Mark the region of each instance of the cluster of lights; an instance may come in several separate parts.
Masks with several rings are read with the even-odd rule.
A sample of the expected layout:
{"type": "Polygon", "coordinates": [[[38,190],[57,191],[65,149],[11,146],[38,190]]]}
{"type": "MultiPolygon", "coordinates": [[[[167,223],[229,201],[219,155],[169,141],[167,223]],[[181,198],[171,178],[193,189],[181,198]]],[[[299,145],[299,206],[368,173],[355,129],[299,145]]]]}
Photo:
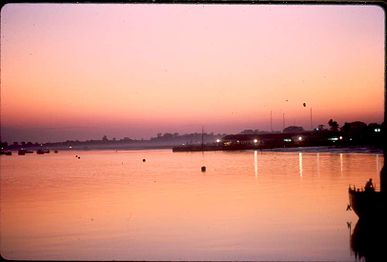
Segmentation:
{"type": "Polygon", "coordinates": [[[341,140],[344,138],[341,136],[337,137],[328,138],[328,140],[335,141],[341,140]]]}
{"type": "Polygon", "coordinates": [[[379,128],[375,128],[374,131],[375,132],[379,133],[380,131],[381,133],[381,129],[379,128]]]}
{"type": "Polygon", "coordinates": [[[285,142],[289,142],[293,141],[289,138],[286,138],[282,140],[285,142]]]}

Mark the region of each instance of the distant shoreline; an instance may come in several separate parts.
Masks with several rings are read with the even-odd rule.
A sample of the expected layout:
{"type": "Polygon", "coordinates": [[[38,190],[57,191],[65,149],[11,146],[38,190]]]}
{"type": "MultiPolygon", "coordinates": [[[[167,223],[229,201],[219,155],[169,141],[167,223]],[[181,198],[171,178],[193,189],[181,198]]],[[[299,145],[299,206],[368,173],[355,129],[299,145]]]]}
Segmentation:
{"type": "MultiPolygon", "coordinates": [[[[358,147],[346,147],[324,146],[317,146],[313,147],[296,147],[282,148],[260,149],[253,149],[231,150],[215,150],[225,152],[236,151],[249,151],[272,152],[290,152],[313,153],[368,153],[383,154],[383,150],[379,148],[356,146],[358,147]]],[[[153,150],[172,150],[172,146],[166,146],[146,147],[138,146],[136,147],[122,147],[118,148],[106,147],[87,147],[89,148],[81,147],[65,148],[51,147],[47,148],[51,150],[56,150],[69,152],[74,151],[74,152],[79,151],[130,151],[153,150]]],[[[190,153],[200,153],[203,151],[185,151],[185,153],[189,152],[190,153]]],[[[36,151],[35,147],[30,150],[36,151]]],[[[174,152],[178,154],[183,152],[174,152]]],[[[10,150],[16,152],[18,150],[10,150]]],[[[209,152],[213,150],[211,150],[203,152],[209,152]]]]}
{"type": "Polygon", "coordinates": [[[295,152],[316,153],[370,153],[383,154],[383,150],[379,148],[367,147],[359,147],[361,146],[353,147],[343,147],[323,146],[318,146],[314,147],[302,147],[282,148],[264,149],[261,151],[266,152],[295,152]]]}

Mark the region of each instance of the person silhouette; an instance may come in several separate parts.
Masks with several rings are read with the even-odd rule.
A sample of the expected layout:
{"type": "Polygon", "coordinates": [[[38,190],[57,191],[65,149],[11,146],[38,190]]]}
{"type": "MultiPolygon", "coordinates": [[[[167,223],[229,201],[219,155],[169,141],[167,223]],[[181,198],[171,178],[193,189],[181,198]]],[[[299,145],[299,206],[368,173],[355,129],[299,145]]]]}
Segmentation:
{"type": "Polygon", "coordinates": [[[374,190],[374,188],[371,177],[367,182],[365,186],[365,191],[369,192],[373,192],[374,190]]]}

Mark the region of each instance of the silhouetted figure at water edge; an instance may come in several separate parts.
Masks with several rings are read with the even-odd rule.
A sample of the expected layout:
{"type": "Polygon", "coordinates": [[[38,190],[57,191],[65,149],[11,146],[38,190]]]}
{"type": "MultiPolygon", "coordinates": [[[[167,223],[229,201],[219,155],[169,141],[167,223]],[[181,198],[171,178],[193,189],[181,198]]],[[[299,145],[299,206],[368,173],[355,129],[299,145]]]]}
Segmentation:
{"type": "Polygon", "coordinates": [[[365,191],[368,192],[374,192],[375,190],[374,186],[373,185],[371,177],[367,182],[365,186],[365,191]]]}

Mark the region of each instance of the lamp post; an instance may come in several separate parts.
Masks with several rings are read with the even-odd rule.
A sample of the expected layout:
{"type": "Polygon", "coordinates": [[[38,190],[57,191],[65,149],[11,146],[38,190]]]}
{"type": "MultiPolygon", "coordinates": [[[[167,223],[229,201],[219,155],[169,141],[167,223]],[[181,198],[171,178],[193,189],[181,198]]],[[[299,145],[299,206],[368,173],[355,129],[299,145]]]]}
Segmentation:
{"type": "Polygon", "coordinates": [[[313,122],[312,111],[312,107],[310,107],[310,120],[311,130],[313,130],[313,122]]]}
{"type": "MultiPolygon", "coordinates": [[[[312,131],[313,129],[313,122],[312,111],[312,107],[310,107],[310,127],[312,131]]],[[[306,107],[306,103],[304,101],[303,106],[306,107]]]]}

